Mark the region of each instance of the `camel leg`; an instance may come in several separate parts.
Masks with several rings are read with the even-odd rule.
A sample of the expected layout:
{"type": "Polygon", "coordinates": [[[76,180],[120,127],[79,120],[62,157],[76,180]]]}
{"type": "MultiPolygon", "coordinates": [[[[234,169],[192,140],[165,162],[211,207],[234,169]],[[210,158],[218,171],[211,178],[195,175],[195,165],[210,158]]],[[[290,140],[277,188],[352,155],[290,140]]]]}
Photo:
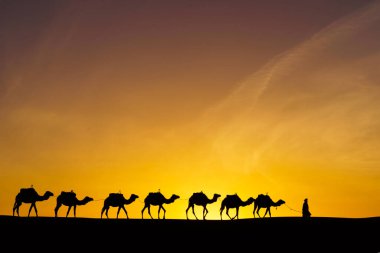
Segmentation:
{"type": "Polygon", "coordinates": [[[271,209],[267,208],[265,213],[263,217],[265,217],[269,211],[271,209]]]}
{"type": "Polygon", "coordinates": [[[142,220],[143,219],[143,215],[144,211],[147,207],[147,205],[145,205],[141,212],[142,216],[142,220]]]}
{"type": "Polygon", "coordinates": [[[75,204],[73,210],[74,208],[73,212],[74,210],[74,217],[76,217],[76,206],[75,204]]]}
{"type": "Polygon", "coordinates": [[[37,218],[38,216],[38,211],[36,207],[36,203],[33,204],[33,205],[36,216],[37,218]]]}
{"type": "Polygon", "coordinates": [[[106,207],[106,214],[107,220],[109,218],[108,214],[109,208],[110,207],[106,207]]]}
{"type": "Polygon", "coordinates": [[[103,215],[103,214],[106,209],[106,205],[105,207],[104,205],[101,211],[101,219],[103,215]]]}
{"type": "Polygon", "coordinates": [[[236,214],[234,218],[233,219],[235,219],[235,218],[238,219],[239,211],[239,207],[237,207],[236,210],[236,214]]]}
{"type": "Polygon", "coordinates": [[[203,216],[204,221],[206,218],[207,213],[208,215],[208,211],[207,207],[204,207],[203,216]]]}
{"type": "Polygon", "coordinates": [[[197,216],[196,216],[195,212],[194,208],[195,209],[193,204],[192,209],[192,211],[196,219],[198,220],[197,216]]]}
{"type": "Polygon", "coordinates": [[[222,215],[224,208],[224,207],[223,205],[220,209],[220,217],[222,221],[222,215]]]}
{"type": "Polygon", "coordinates": [[[30,214],[30,213],[32,209],[33,208],[35,212],[36,217],[38,217],[38,212],[36,206],[36,204],[34,203],[32,203],[29,209],[28,216],[29,218],[30,214]]]}
{"type": "Polygon", "coordinates": [[[119,206],[117,212],[117,216],[116,217],[118,218],[120,210],[121,210],[122,206],[119,206]]]}
{"type": "Polygon", "coordinates": [[[233,219],[229,214],[229,208],[227,208],[226,211],[227,216],[232,220],[233,219]]]}
{"type": "Polygon", "coordinates": [[[61,206],[60,202],[59,204],[58,202],[54,210],[55,214],[55,217],[59,216],[58,215],[58,211],[61,206]]]}
{"type": "Polygon", "coordinates": [[[28,218],[30,215],[31,211],[33,207],[33,204],[31,204],[28,211],[28,218]]]}
{"type": "Polygon", "coordinates": [[[164,211],[163,218],[163,219],[167,218],[165,216],[166,212],[165,208],[162,206],[161,205],[161,209],[164,211]]]}
{"type": "Polygon", "coordinates": [[[151,216],[150,204],[148,207],[148,213],[150,216],[152,220],[153,218],[152,214],[151,216]]]}
{"type": "Polygon", "coordinates": [[[257,206],[255,206],[253,210],[253,215],[255,219],[255,212],[257,208],[257,206]]]}
{"type": "Polygon", "coordinates": [[[126,215],[127,219],[129,219],[127,211],[125,207],[123,206],[122,208],[124,211],[126,215]]]}
{"type": "Polygon", "coordinates": [[[21,204],[17,206],[17,216],[19,216],[19,211],[21,204]]]}
{"type": "Polygon", "coordinates": [[[191,206],[190,202],[186,210],[186,218],[189,219],[188,216],[188,211],[191,207],[191,206]]]}
{"type": "Polygon", "coordinates": [[[162,208],[161,204],[158,209],[158,219],[160,219],[160,212],[162,208]]]}
{"type": "MultiPolygon", "coordinates": [[[[32,209],[35,208],[35,204],[33,202],[30,206],[29,210],[28,211],[28,217],[29,217],[32,209]]],[[[37,214],[36,213],[36,215],[37,215],[37,214]]]]}
{"type": "Polygon", "coordinates": [[[13,214],[13,217],[16,209],[17,203],[18,202],[15,202],[12,210],[13,214]]]}
{"type": "Polygon", "coordinates": [[[259,207],[256,212],[258,216],[259,218],[260,216],[259,212],[260,208],[261,207],[259,207]]]}
{"type": "Polygon", "coordinates": [[[66,216],[67,218],[71,210],[72,206],[68,206],[67,213],[66,212],[66,216]]]}
{"type": "Polygon", "coordinates": [[[13,217],[16,210],[17,216],[19,216],[19,207],[20,207],[22,203],[16,202],[13,208],[13,217]]]}
{"type": "Polygon", "coordinates": [[[269,207],[268,209],[269,217],[271,217],[271,211],[269,207]]]}

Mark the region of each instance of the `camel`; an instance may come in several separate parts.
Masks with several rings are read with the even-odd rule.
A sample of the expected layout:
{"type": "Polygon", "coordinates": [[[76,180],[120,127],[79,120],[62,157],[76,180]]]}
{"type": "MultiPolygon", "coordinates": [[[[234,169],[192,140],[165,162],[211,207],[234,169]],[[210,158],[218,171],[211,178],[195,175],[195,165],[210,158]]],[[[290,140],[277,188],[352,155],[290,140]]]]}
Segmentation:
{"type": "Polygon", "coordinates": [[[168,204],[173,203],[177,198],[178,200],[179,196],[175,194],[171,194],[173,195],[168,199],[164,197],[162,193],[158,192],[150,192],[147,196],[144,201],[145,204],[144,207],[141,212],[142,214],[142,219],[144,219],[143,215],[146,208],[148,208],[148,212],[151,218],[153,219],[153,218],[150,211],[150,205],[159,206],[158,211],[158,219],[160,219],[160,214],[161,208],[164,212],[163,217],[164,220],[165,218],[166,211],[165,208],[164,209],[163,204],[168,204]]]}
{"type": "Polygon", "coordinates": [[[247,206],[253,203],[255,199],[251,197],[249,197],[246,201],[242,201],[240,197],[236,194],[232,195],[227,195],[223,200],[221,204],[220,212],[221,220],[222,218],[222,214],[224,209],[226,208],[226,213],[228,217],[232,220],[236,218],[236,219],[240,218],[238,217],[239,213],[239,208],[243,206],[247,206]],[[231,208],[235,208],[236,210],[236,215],[233,217],[232,218],[229,214],[229,209],[231,208]]]}
{"type": "Polygon", "coordinates": [[[198,220],[198,218],[195,213],[194,208],[195,205],[202,206],[203,208],[203,217],[204,221],[206,218],[207,212],[208,214],[207,204],[210,204],[216,202],[221,195],[216,193],[214,194],[212,199],[209,199],[202,191],[200,192],[193,193],[189,200],[188,206],[186,210],[186,216],[188,220],[188,211],[191,207],[192,209],[192,211],[196,219],[198,220]]]}
{"type": "Polygon", "coordinates": [[[13,217],[15,214],[15,210],[17,214],[18,217],[19,215],[19,209],[23,202],[24,203],[31,203],[28,213],[28,217],[29,217],[32,209],[33,207],[37,218],[38,217],[38,213],[36,205],[37,200],[38,201],[43,201],[48,199],[52,196],[54,196],[53,192],[47,191],[45,192],[43,196],[39,195],[33,187],[29,188],[21,188],[19,193],[17,194],[15,198],[15,202],[13,208],[13,217]]]}
{"type": "Polygon", "coordinates": [[[131,194],[129,198],[127,200],[122,193],[110,193],[108,197],[104,200],[104,204],[102,209],[101,212],[101,219],[103,216],[104,211],[105,213],[107,218],[109,218],[108,213],[109,208],[112,207],[118,207],[116,218],[118,218],[120,210],[123,209],[126,215],[126,218],[129,219],[128,213],[124,205],[128,205],[134,202],[139,196],[135,194],[131,194]]]}
{"type": "Polygon", "coordinates": [[[87,196],[82,199],[83,200],[78,200],[76,196],[76,193],[72,191],[68,192],[62,191],[60,195],[57,197],[56,204],[57,202],[55,209],[54,208],[55,213],[55,217],[57,217],[59,208],[63,205],[67,206],[68,208],[66,215],[67,218],[69,214],[72,207],[73,207],[73,214],[75,218],[76,216],[76,207],[79,205],[84,205],[88,203],[89,202],[93,201],[93,198],[87,196]]]}
{"type": "Polygon", "coordinates": [[[260,218],[259,210],[262,208],[266,208],[266,211],[263,217],[265,217],[268,212],[269,214],[270,218],[271,217],[271,213],[270,208],[273,206],[277,208],[277,207],[283,205],[281,204],[285,204],[285,201],[281,199],[276,202],[272,202],[274,201],[270,198],[270,196],[262,194],[259,194],[255,201],[254,202],[254,207],[253,214],[255,218],[255,212],[260,218]]]}

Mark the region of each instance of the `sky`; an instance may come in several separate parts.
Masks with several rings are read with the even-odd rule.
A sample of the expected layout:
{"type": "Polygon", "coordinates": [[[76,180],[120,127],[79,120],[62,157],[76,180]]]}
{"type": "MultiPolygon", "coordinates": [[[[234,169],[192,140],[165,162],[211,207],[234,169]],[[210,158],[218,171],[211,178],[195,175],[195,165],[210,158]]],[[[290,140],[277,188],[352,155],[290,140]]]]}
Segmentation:
{"type": "MultiPolygon", "coordinates": [[[[185,219],[188,200],[192,193],[202,191],[211,199],[214,192],[222,195],[218,201],[208,205],[208,219],[220,219],[219,210],[222,199],[229,194],[238,194],[242,200],[268,193],[274,201],[282,199],[287,203],[271,210],[273,216],[300,216],[304,198],[308,198],[312,217],[374,217],[380,214],[380,77],[378,69],[380,62],[380,1],[360,0],[232,0],[159,0],[111,1],[1,0],[0,8],[0,215],[11,215],[15,197],[21,188],[33,186],[41,195],[48,190],[56,195],[45,201],[37,202],[39,216],[54,216],[55,199],[61,191],[75,191],[79,200],[89,195],[94,201],[77,208],[77,217],[99,218],[104,199],[112,192],[122,192],[126,198],[135,193],[140,198],[126,207],[130,218],[140,218],[144,199],[149,192],[161,191],[168,199],[174,193],[181,197],[173,203],[164,205],[167,219],[185,219]]],[[[253,218],[253,205],[240,208],[239,218],[253,218]]],[[[20,206],[20,216],[26,216],[30,204],[20,206]]],[[[116,217],[116,208],[110,208],[109,218],[116,217]]],[[[201,218],[202,207],[195,207],[196,215],[201,218]]],[[[157,219],[157,207],[152,207],[152,216],[157,219]]],[[[59,216],[64,216],[67,208],[61,207],[59,216]]],[[[118,218],[126,218],[122,211],[118,218]]]]}

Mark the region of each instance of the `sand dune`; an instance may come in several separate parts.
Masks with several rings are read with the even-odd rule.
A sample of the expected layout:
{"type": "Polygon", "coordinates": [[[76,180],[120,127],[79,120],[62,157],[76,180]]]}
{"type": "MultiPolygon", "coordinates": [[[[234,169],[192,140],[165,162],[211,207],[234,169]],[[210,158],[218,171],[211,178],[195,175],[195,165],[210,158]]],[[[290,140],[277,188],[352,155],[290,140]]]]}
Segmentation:
{"type": "Polygon", "coordinates": [[[255,252],[316,252],[380,252],[380,241],[378,235],[378,229],[380,225],[380,217],[360,218],[345,218],[313,217],[307,220],[297,217],[280,217],[231,220],[178,220],[168,219],[164,220],[138,219],[105,219],[83,218],[22,217],[0,216],[0,224],[2,232],[2,246],[9,246],[18,250],[27,249],[34,251],[58,251],[69,250],[73,252],[84,251],[88,252],[93,250],[100,251],[118,250],[124,252],[148,251],[171,252],[204,252],[229,251],[236,252],[240,251],[255,252]]]}

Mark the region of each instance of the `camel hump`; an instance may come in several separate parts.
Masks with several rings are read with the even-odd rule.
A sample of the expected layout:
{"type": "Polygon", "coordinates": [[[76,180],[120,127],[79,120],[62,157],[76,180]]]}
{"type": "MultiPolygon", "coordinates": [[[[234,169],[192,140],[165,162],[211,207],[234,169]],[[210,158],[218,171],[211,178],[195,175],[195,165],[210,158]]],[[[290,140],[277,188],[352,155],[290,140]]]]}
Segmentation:
{"type": "Polygon", "coordinates": [[[237,194],[229,194],[231,195],[227,195],[226,198],[231,199],[235,199],[239,198],[237,194]]]}
{"type": "Polygon", "coordinates": [[[29,194],[27,195],[31,194],[35,194],[37,193],[35,189],[33,188],[21,188],[20,191],[21,194],[29,194]]]}
{"type": "Polygon", "coordinates": [[[120,200],[124,199],[124,195],[121,193],[110,193],[109,196],[109,198],[114,199],[120,200]]]}
{"type": "Polygon", "coordinates": [[[258,199],[267,200],[265,201],[270,201],[271,199],[269,195],[259,194],[258,197],[258,199]]]}
{"type": "Polygon", "coordinates": [[[226,196],[224,200],[225,201],[230,202],[234,202],[239,201],[240,198],[239,198],[237,194],[232,194],[234,195],[226,195],[226,196]]]}
{"type": "Polygon", "coordinates": [[[109,197],[120,197],[124,195],[121,193],[111,193],[110,192],[109,197]]]}
{"type": "Polygon", "coordinates": [[[156,197],[163,196],[161,192],[151,192],[150,191],[149,196],[154,197],[156,197]]]}
{"type": "Polygon", "coordinates": [[[69,197],[76,197],[76,193],[72,191],[70,192],[62,191],[61,194],[62,196],[69,197]]]}

